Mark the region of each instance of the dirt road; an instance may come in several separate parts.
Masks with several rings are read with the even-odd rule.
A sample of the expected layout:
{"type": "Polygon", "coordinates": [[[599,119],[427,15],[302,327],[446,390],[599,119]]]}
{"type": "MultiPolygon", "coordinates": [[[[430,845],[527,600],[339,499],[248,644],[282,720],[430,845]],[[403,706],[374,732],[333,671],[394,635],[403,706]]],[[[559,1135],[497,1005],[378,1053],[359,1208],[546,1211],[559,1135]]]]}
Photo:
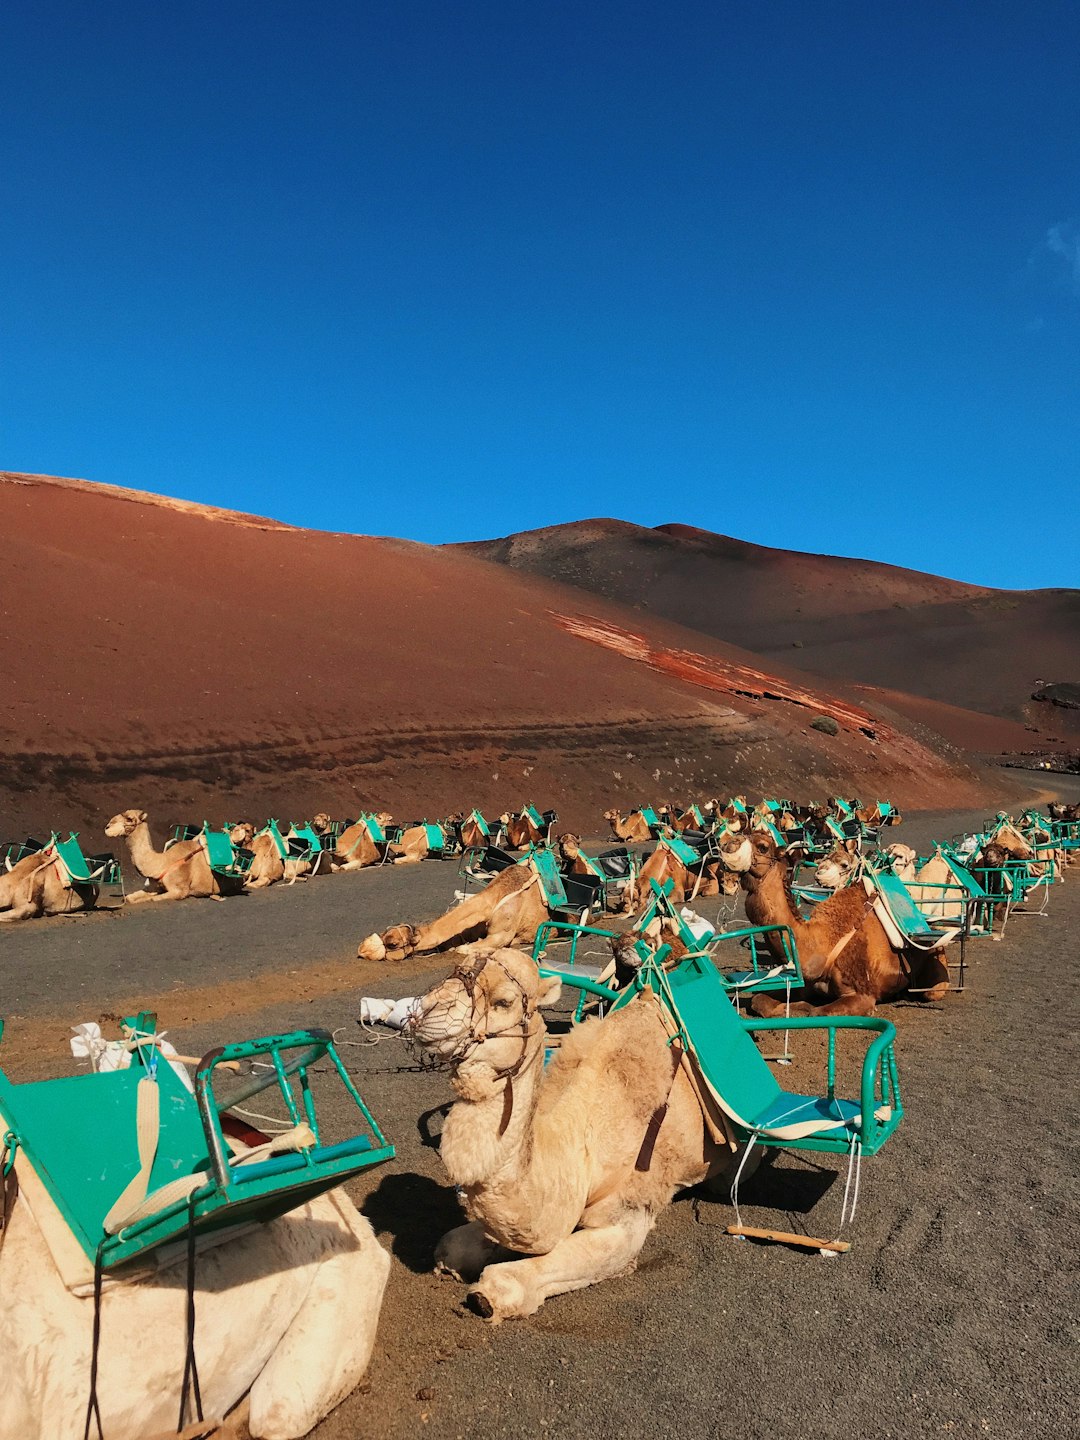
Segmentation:
{"type": "MultiPolygon", "coordinates": [[[[193,903],[23,926],[0,936],[0,1011],[9,1023],[0,1057],[15,1080],[66,1069],[66,1026],[149,1003],[186,1051],[305,1023],[334,1027],[367,1102],[397,1146],[397,1161],[349,1189],[395,1258],[369,1382],[318,1429],[320,1440],[415,1437],[731,1435],[797,1440],[813,1435],[1022,1437],[1069,1432],[1075,1421],[1078,1331],[1075,1302],[1076,1037],[1080,1016],[1074,973],[1080,914],[1080,866],[1052,893],[1047,917],[1014,916],[1003,942],[972,946],[968,989],[937,1006],[901,1002],[885,1011],[896,1024],[906,1119],[885,1152],[865,1164],[853,1252],[840,1260],[729,1239],[729,1207],[686,1195],[662,1215],[633,1275],[550,1301],[538,1315],[494,1329],[461,1309],[462,1286],[430,1276],[433,1245],[459,1214],[434,1148],[449,1090],[445,1075],[419,1072],[396,1037],[371,1044],[355,1025],[358,994],[413,994],[446,968],[442,962],[360,967],[353,957],[359,936],[394,920],[427,918],[445,906],[458,882],[454,866],[430,863],[416,869],[341,876],[219,904],[193,903]]],[[[840,1210],[840,1160],[785,1154],[745,1190],[748,1221],[822,1233],[835,1225],[840,1210]]],[[[889,836],[917,845],[962,830],[981,816],[923,814],[889,836]]]]}

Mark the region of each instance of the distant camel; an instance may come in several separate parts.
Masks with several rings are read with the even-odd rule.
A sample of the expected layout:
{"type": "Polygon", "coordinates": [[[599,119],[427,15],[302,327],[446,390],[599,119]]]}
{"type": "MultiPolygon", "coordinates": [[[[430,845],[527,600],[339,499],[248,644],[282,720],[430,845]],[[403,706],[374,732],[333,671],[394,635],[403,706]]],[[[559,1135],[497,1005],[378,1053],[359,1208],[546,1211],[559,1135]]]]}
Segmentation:
{"type": "Polygon", "coordinates": [[[358,948],[358,958],[370,960],[402,960],[414,954],[435,951],[455,946],[467,950],[482,944],[484,948],[517,945],[532,947],[539,925],[550,916],[537,871],[529,864],[513,864],[502,870],[478,893],[469,897],[436,920],[420,926],[398,925],[367,937],[358,948]]]}
{"type": "MultiPolygon", "coordinates": [[[[114,816],[105,828],[105,834],[111,838],[126,838],[132,863],[139,874],[156,886],[154,890],[138,890],[125,895],[127,904],[181,900],[185,898],[223,898],[219,878],[210,868],[206,849],[200,839],[180,841],[163,851],[154,850],[151,840],[145,811],[129,809],[114,816]]],[[[227,893],[235,893],[243,883],[237,879],[236,886],[228,888],[227,893]]]]}
{"type": "Polygon", "coordinates": [[[508,816],[505,820],[508,848],[515,850],[524,849],[531,845],[545,845],[549,842],[551,829],[558,819],[558,814],[553,810],[544,811],[542,815],[531,805],[523,807],[521,811],[508,816]]]}
{"type": "Polygon", "coordinates": [[[252,822],[241,822],[229,829],[229,837],[232,844],[252,851],[254,858],[244,883],[245,888],[251,890],[265,888],[286,878],[286,863],[281,856],[274,838],[268,831],[258,835],[252,822]]]}
{"type": "MultiPolygon", "coordinates": [[[[793,903],[790,887],[790,859],[765,832],[752,832],[746,835],[728,837],[721,841],[721,857],[726,868],[739,875],[746,894],[745,911],[751,925],[784,925],[793,932],[807,991],[818,1003],[796,1003],[789,1008],[792,1014],[820,1013],[870,1015],[881,1000],[893,999],[909,990],[933,1001],[942,998],[950,986],[947,966],[939,951],[895,950],[874,910],[874,899],[859,885],[844,887],[815,907],[809,919],[804,922],[793,903]]],[[[755,1006],[761,1014],[784,1014],[785,1006],[758,995],[755,1006]]],[[[771,934],[765,941],[779,963],[787,961],[779,934],[771,934]]]]}
{"type": "MultiPolygon", "coordinates": [[[[333,871],[354,871],[379,863],[384,859],[385,845],[377,842],[373,839],[368,820],[362,816],[338,836],[331,852],[331,867],[333,871]]],[[[381,829],[393,819],[389,812],[382,812],[372,818],[381,829]]]]}
{"type": "Polygon", "coordinates": [[[93,908],[96,904],[99,893],[98,885],[72,883],[67,877],[67,872],[51,843],[41,850],[25,857],[5,872],[0,872],[0,922],[10,922],[39,917],[74,913],[93,908]]]}

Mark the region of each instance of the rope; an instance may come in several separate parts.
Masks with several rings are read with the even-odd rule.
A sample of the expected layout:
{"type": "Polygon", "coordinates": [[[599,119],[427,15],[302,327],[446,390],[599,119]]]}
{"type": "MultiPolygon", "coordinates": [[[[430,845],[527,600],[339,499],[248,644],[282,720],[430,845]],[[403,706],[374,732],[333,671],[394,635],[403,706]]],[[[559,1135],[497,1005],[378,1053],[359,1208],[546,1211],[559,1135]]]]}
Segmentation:
{"type": "Polygon", "coordinates": [[[200,1386],[195,1351],[195,1277],[196,1243],[194,1197],[189,1199],[188,1214],[186,1285],[186,1321],[185,1364],[177,1428],[178,1435],[184,1429],[189,1398],[189,1392],[193,1392],[196,1416],[200,1423],[204,1418],[200,1386]]]}
{"type": "Polygon", "coordinates": [[[83,1440],[89,1440],[91,1420],[95,1419],[98,1440],[104,1440],[102,1422],[97,1390],[101,1324],[103,1257],[104,1239],[99,1244],[96,1252],[94,1274],[94,1301],[89,1395],[84,1427],[83,1440]]]}

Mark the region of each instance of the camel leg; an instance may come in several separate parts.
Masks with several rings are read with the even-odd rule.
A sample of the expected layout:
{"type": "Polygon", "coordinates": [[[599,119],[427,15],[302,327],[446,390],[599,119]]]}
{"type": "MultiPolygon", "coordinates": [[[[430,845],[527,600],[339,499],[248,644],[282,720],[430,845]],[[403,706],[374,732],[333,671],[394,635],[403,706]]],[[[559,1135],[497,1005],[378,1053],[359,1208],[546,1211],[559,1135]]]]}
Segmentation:
{"type": "Polygon", "coordinates": [[[761,1018],[794,1017],[825,1015],[847,1015],[868,1016],[874,1013],[877,1004],[873,997],[849,990],[840,994],[828,1002],[818,1004],[804,1000],[794,1001],[788,1006],[766,994],[753,996],[752,1011],[761,1018]]]}
{"type": "MultiPolygon", "coordinates": [[[[483,930],[486,937],[485,948],[498,948],[494,942],[496,931],[500,936],[511,920],[502,921],[513,900],[517,899],[520,891],[512,891],[497,902],[494,908],[489,898],[489,891],[486,889],[470,897],[431,923],[420,927],[414,948],[415,952],[436,950],[471,932],[483,930]],[[496,930],[492,931],[490,921],[496,919],[496,930]]],[[[530,883],[527,877],[524,883],[530,883]]]]}
{"type": "Polygon", "coordinates": [[[14,906],[6,911],[0,913],[0,923],[14,922],[37,917],[40,913],[40,907],[31,899],[14,906]]]}
{"type": "Polygon", "coordinates": [[[485,1269],[478,1283],[468,1294],[468,1300],[479,1313],[497,1323],[506,1318],[531,1315],[551,1296],[582,1288],[631,1270],[654,1221],[645,1210],[626,1211],[619,1223],[593,1229],[578,1230],[558,1244],[546,1255],[491,1265],[485,1269]]]}
{"type": "Polygon", "coordinates": [[[512,1254],[486,1236],[481,1222],[471,1222],[454,1228],[443,1236],[436,1247],[434,1272],[439,1276],[448,1276],[467,1283],[476,1283],[487,1266],[499,1256],[506,1257],[512,1254]]]}

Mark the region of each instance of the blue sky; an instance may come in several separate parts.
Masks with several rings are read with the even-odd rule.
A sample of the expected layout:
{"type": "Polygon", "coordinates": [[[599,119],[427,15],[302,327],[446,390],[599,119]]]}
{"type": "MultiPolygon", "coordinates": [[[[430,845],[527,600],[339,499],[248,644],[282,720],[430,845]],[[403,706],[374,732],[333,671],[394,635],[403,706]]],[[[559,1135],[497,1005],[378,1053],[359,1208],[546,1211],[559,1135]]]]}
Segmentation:
{"type": "Polygon", "coordinates": [[[0,25],[4,73],[0,175],[0,465],[129,485],[316,526],[437,541],[482,537],[601,513],[651,525],[676,519],[763,543],[871,557],[1006,587],[1080,583],[1080,8],[1073,4],[768,0],[740,3],[455,3],[187,0],[182,4],[41,2],[7,8],[0,25]]]}

